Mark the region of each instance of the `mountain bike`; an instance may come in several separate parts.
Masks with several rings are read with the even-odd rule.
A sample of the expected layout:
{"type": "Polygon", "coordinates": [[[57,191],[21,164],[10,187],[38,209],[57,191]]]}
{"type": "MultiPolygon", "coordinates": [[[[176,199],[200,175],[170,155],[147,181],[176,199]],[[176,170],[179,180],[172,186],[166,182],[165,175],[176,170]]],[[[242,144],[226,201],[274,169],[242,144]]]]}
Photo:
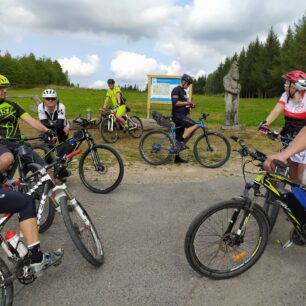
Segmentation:
{"type": "MultiPolygon", "coordinates": [[[[204,276],[215,279],[223,279],[236,276],[244,272],[254,265],[263,253],[266,247],[269,235],[269,220],[264,210],[255,201],[261,197],[265,196],[263,191],[268,190],[274,195],[275,201],[283,210],[294,227],[290,234],[290,240],[283,245],[284,249],[294,243],[298,245],[306,245],[306,191],[295,182],[288,178],[288,166],[279,161],[275,160],[276,167],[275,172],[262,171],[252,183],[245,182],[244,194],[216,204],[198,214],[189,227],[185,237],[185,254],[188,262],[195,271],[204,276]]],[[[250,156],[253,161],[259,161],[259,168],[267,157],[259,151],[251,151],[242,140],[236,139],[241,146],[239,151],[242,156],[250,156]]],[[[242,166],[243,175],[245,170],[245,162],[242,166]]]]}
{"type": "MultiPolygon", "coordinates": [[[[177,142],[175,132],[177,129],[182,127],[175,127],[171,117],[159,116],[161,118],[156,119],[158,124],[164,127],[167,127],[168,131],[158,130],[153,130],[143,135],[140,141],[139,150],[141,157],[150,164],[155,165],[160,165],[164,164],[170,160],[172,156],[176,155],[180,152],[176,147],[177,142]]],[[[231,146],[227,138],[223,134],[207,130],[205,123],[209,114],[202,113],[201,117],[198,121],[198,129],[201,129],[203,133],[195,141],[193,148],[193,152],[196,160],[203,166],[209,168],[215,168],[220,167],[228,161],[231,151],[231,146]]],[[[188,139],[186,143],[191,139],[196,131],[194,131],[188,139]]],[[[153,118],[158,116],[153,114],[153,118]]]]}
{"type": "MultiPolygon", "coordinates": [[[[124,171],[124,163],[119,153],[115,149],[108,145],[104,144],[95,144],[94,140],[87,128],[90,124],[90,121],[84,118],[79,117],[72,121],[81,127],[75,132],[73,137],[58,145],[50,144],[47,146],[41,143],[36,143],[31,145],[32,149],[39,153],[45,159],[47,163],[51,163],[56,160],[57,156],[72,152],[78,149],[85,140],[89,148],[81,155],[78,167],[79,171],[79,175],[83,184],[90,190],[96,193],[108,193],[117,188],[123,179],[124,171]]],[[[58,167],[54,169],[55,177],[61,178],[62,171],[67,168],[58,167]]],[[[69,160],[67,164],[71,164],[69,160]]]]}
{"type": "MultiPolygon", "coordinates": [[[[66,227],[68,232],[80,253],[88,262],[97,267],[103,264],[104,260],[104,255],[101,241],[95,228],[89,216],[78,200],[73,197],[65,184],[56,187],[47,171],[52,165],[40,169],[28,177],[18,179],[14,182],[16,186],[26,185],[33,176],[40,177],[37,182],[27,193],[31,195],[42,186],[44,191],[39,206],[37,218],[39,224],[41,218],[42,210],[44,209],[45,199],[50,196],[52,198],[57,210],[61,212],[66,227]]],[[[24,244],[21,239],[15,248],[2,236],[3,228],[13,215],[12,213],[7,213],[1,215],[0,222],[0,243],[2,248],[7,256],[9,261],[13,264],[13,268],[10,270],[4,260],[0,257],[0,305],[12,305],[14,292],[13,281],[17,278],[20,283],[26,285],[30,284],[35,281],[36,276],[30,268],[30,261],[27,256],[23,256],[18,252],[19,244],[24,244]]],[[[79,153],[77,150],[54,163],[62,163],[66,161],[79,153]]]]}
{"type": "Polygon", "coordinates": [[[38,224],[40,225],[41,217],[45,208],[46,199],[50,198],[56,210],[62,214],[65,225],[69,234],[75,245],[84,258],[94,266],[100,266],[104,261],[104,255],[101,241],[97,232],[88,214],[85,209],[77,199],[70,192],[65,183],[60,185],[56,185],[46,170],[53,168],[57,164],[65,164],[74,156],[79,154],[81,150],[77,150],[67,155],[46,166],[41,168],[29,175],[25,178],[20,180],[19,184],[28,186],[29,182],[31,183],[31,187],[26,194],[33,195],[37,190],[42,189],[41,197],[38,208],[37,215],[38,224]],[[32,178],[35,178],[34,183],[32,183],[32,178]]]}
{"type": "Polygon", "coordinates": [[[123,117],[125,121],[125,125],[119,122],[116,117],[116,112],[113,110],[108,111],[104,111],[103,114],[105,117],[100,124],[99,129],[101,136],[105,142],[110,143],[115,143],[118,139],[118,135],[120,127],[124,132],[128,132],[133,138],[140,138],[143,133],[143,125],[141,119],[137,116],[129,116],[128,113],[131,109],[127,108],[127,112],[123,117]]]}

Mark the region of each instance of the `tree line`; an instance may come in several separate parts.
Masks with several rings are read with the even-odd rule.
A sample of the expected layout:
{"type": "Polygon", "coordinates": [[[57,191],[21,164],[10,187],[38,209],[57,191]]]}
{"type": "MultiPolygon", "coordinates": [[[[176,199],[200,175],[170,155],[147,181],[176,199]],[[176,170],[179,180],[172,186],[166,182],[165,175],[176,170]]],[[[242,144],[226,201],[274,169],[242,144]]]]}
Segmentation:
{"type": "Polygon", "coordinates": [[[224,93],[223,78],[228,72],[233,61],[238,61],[240,75],[239,82],[242,86],[241,97],[248,98],[266,98],[279,96],[283,89],[284,80],[280,77],[291,70],[301,70],[306,72],[306,14],[293,27],[289,27],[284,40],[282,44],[277,36],[271,28],[265,41],[260,43],[258,37],[245,48],[243,48],[239,54],[235,53],[234,56],[226,58],[218,67],[215,71],[207,76],[203,76],[194,82],[193,92],[197,94],[219,94],[224,93]]]}
{"type": "Polygon", "coordinates": [[[17,87],[34,87],[38,85],[47,85],[52,84],[56,85],[71,86],[69,78],[68,73],[63,71],[58,61],[54,61],[49,58],[39,58],[37,59],[33,53],[20,57],[15,58],[10,55],[7,51],[4,55],[0,55],[0,73],[6,76],[9,80],[11,84],[17,87]]]}

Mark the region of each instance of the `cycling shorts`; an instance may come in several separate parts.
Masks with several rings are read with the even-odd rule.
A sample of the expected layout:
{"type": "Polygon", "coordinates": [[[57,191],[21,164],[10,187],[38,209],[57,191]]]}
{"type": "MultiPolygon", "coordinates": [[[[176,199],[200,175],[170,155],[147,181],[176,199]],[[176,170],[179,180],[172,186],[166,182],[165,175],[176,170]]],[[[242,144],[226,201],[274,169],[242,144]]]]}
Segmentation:
{"type": "MultiPolygon", "coordinates": [[[[46,162],[34,151],[29,147],[27,145],[25,149],[27,153],[28,154],[24,157],[28,160],[25,160],[25,162],[33,162],[38,164],[42,166],[46,166],[46,162]]],[[[20,145],[20,144],[13,142],[5,142],[1,143],[0,141],[0,156],[5,153],[11,153],[15,156],[16,156],[18,148],[20,145]]]]}
{"type": "Polygon", "coordinates": [[[195,121],[185,115],[181,114],[174,114],[172,118],[174,123],[175,123],[178,128],[178,126],[186,128],[196,125],[194,124],[198,124],[195,121]]]}
{"type": "Polygon", "coordinates": [[[125,105],[121,105],[119,106],[115,109],[114,110],[117,116],[121,117],[125,115],[126,113],[126,107],[125,105]]]}
{"type": "Polygon", "coordinates": [[[0,189],[0,213],[19,213],[19,221],[23,221],[31,218],[35,218],[36,216],[36,210],[35,201],[33,197],[24,193],[18,192],[12,190],[8,190],[0,189]]]}

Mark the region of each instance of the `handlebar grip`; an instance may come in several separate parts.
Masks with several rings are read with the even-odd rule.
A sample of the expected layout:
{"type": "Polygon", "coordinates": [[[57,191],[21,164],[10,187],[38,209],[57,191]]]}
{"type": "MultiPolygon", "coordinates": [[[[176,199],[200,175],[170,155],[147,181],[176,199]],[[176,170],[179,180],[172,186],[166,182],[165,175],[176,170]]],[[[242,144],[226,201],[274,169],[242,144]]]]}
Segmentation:
{"type": "Polygon", "coordinates": [[[274,158],[272,162],[278,167],[282,169],[286,169],[288,166],[287,164],[279,160],[275,159],[274,158]]]}
{"type": "Polygon", "coordinates": [[[81,153],[81,150],[79,149],[71,153],[66,155],[65,158],[65,159],[69,159],[72,158],[72,157],[77,155],[81,153]]]}

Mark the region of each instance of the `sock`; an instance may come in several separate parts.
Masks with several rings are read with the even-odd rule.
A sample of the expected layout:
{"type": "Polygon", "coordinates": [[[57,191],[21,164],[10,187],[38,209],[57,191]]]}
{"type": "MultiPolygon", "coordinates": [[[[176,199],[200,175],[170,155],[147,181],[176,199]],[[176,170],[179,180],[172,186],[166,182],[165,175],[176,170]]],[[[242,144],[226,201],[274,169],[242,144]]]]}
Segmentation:
{"type": "Polygon", "coordinates": [[[28,246],[28,250],[29,254],[28,258],[31,260],[31,263],[37,263],[41,262],[43,258],[43,254],[40,249],[40,241],[37,242],[28,246]]]}

